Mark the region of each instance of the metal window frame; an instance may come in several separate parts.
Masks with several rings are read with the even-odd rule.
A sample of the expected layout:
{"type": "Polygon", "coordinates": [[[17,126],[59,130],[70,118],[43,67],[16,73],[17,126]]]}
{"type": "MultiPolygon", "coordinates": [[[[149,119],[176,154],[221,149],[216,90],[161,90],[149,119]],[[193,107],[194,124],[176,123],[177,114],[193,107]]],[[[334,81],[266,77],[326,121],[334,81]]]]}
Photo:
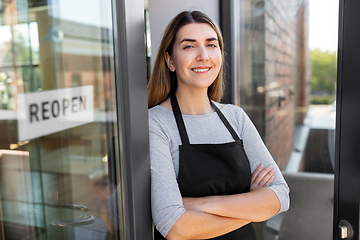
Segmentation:
{"type": "Polygon", "coordinates": [[[339,186],[340,188],[339,178],[340,170],[339,172],[340,162],[340,148],[341,126],[341,114],[342,92],[342,84],[341,86],[342,81],[341,76],[342,78],[342,68],[343,48],[342,50],[343,42],[344,15],[344,2],[340,0],[339,3],[339,15],[338,38],[338,44],[337,75],[337,84],[336,82],[337,89],[336,102],[337,100],[336,109],[335,144],[335,156],[334,179],[334,198],[333,221],[333,239],[335,240],[339,234],[338,226],[339,220],[339,215],[338,217],[339,209],[339,186]]]}
{"type": "Polygon", "coordinates": [[[144,10],[144,0],[112,0],[113,7],[115,72],[116,101],[119,121],[118,122],[118,140],[120,152],[120,157],[116,161],[117,168],[120,169],[120,176],[119,180],[122,195],[119,199],[119,208],[122,215],[119,220],[121,224],[120,229],[120,233],[121,239],[132,240],[141,240],[152,239],[152,224],[150,206],[150,172],[148,122],[147,100],[146,59],[145,41],[144,36],[145,31],[144,10]]]}
{"type": "MultiPolygon", "coordinates": [[[[353,229],[353,236],[345,239],[359,239],[360,235],[359,219],[360,215],[359,208],[359,202],[360,198],[359,193],[360,185],[358,153],[358,144],[360,140],[358,128],[358,124],[360,117],[358,110],[359,106],[359,96],[358,91],[360,84],[358,80],[360,76],[358,69],[358,59],[360,52],[359,43],[360,35],[357,29],[357,23],[360,18],[358,12],[360,5],[358,1],[351,1],[339,0],[339,7],[338,50],[337,75],[336,117],[335,159],[334,199],[333,226],[333,239],[341,239],[340,234],[343,229],[343,220],[346,220],[353,229]]],[[[347,233],[352,232],[348,230],[347,233]]]]}
{"type": "Polygon", "coordinates": [[[243,10],[244,1],[234,0],[219,0],[220,12],[220,26],[222,33],[224,42],[225,62],[225,85],[226,83],[225,93],[223,98],[223,102],[238,105],[240,105],[240,93],[239,89],[240,85],[240,78],[242,78],[243,72],[244,67],[243,66],[244,57],[239,53],[243,52],[244,46],[244,27],[242,27],[244,20],[244,15],[243,10]]]}

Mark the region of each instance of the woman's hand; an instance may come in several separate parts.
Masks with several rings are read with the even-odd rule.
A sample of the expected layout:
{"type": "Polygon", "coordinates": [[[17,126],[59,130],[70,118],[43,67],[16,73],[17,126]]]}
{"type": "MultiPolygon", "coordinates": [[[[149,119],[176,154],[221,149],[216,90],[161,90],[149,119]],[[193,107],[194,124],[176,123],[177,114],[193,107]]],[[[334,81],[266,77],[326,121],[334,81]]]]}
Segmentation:
{"type": "Polygon", "coordinates": [[[272,166],[269,166],[265,168],[264,167],[263,165],[260,165],[254,172],[252,175],[251,181],[250,192],[261,188],[264,187],[268,187],[274,181],[274,177],[275,171],[272,166]]]}

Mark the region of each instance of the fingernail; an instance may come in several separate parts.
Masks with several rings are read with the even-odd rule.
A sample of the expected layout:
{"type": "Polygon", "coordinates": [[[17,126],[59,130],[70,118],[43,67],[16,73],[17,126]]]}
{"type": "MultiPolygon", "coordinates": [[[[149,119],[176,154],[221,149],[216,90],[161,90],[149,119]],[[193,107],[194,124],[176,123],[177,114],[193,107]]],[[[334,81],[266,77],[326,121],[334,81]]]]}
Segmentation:
{"type": "Polygon", "coordinates": [[[274,168],[270,165],[266,168],[270,169],[274,168]]]}

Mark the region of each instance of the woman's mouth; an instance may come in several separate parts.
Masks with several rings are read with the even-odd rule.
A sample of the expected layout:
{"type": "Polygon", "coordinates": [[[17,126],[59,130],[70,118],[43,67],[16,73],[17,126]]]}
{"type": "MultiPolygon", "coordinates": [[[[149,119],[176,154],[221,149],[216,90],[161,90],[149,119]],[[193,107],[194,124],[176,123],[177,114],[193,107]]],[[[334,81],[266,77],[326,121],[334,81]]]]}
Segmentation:
{"type": "Polygon", "coordinates": [[[211,67],[207,68],[196,68],[190,69],[193,71],[197,73],[201,73],[209,71],[211,68],[211,67]]]}

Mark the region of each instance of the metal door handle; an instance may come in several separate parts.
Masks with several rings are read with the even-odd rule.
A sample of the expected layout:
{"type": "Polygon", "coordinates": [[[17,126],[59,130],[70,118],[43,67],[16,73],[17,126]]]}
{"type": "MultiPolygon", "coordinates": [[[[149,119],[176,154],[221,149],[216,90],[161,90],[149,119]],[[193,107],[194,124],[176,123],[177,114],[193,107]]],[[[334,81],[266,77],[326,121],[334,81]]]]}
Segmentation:
{"type": "Polygon", "coordinates": [[[50,224],[57,226],[65,227],[70,226],[74,226],[85,225],[93,223],[95,220],[95,219],[91,214],[89,217],[81,214],[79,217],[75,218],[70,218],[66,219],[56,220],[49,221],[50,224]]]}
{"type": "Polygon", "coordinates": [[[77,217],[68,218],[64,219],[54,219],[48,222],[51,224],[63,227],[72,226],[85,225],[93,223],[95,221],[95,217],[91,216],[93,215],[88,216],[84,214],[80,213],[89,211],[87,207],[83,205],[67,204],[66,204],[62,206],[62,207],[70,209],[77,210],[79,213],[77,217]]]}
{"type": "Polygon", "coordinates": [[[88,210],[88,208],[86,206],[82,205],[68,204],[64,204],[66,205],[62,205],[66,208],[77,210],[81,210],[87,212],[88,210]]]}
{"type": "Polygon", "coordinates": [[[341,220],[339,223],[339,235],[340,239],[345,239],[349,240],[352,239],[354,234],[353,229],[351,225],[348,221],[344,220],[341,220]]]}
{"type": "Polygon", "coordinates": [[[339,231],[341,240],[342,239],[346,239],[348,236],[347,232],[348,230],[346,226],[339,226],[339,231]]]}
{"type": "Polygon", "coordinates": [[[89,217],[85,215],[81,215],[77,218],[72,218],[57,220],[50,221],[49,223],[53,225],[63,227],[74,226],[85,225],[93,223],[95,220],[95,219],[91,214],[89,217]]]}

